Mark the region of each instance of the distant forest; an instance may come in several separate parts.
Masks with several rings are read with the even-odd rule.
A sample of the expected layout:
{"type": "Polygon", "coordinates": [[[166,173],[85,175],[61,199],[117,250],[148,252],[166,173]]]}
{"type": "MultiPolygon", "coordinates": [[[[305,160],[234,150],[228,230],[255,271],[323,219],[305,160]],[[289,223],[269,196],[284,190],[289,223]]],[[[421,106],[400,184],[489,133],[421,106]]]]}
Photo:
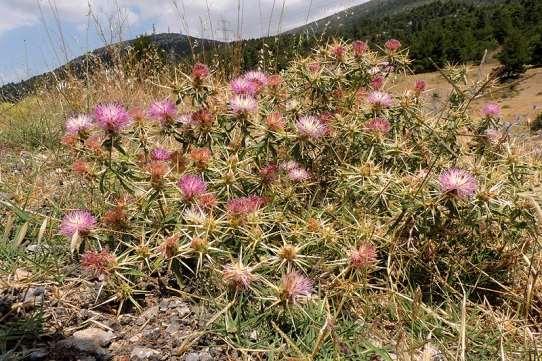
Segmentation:
{"type": "Polygon", "coordinates": [[[409,47],[415,73],[435,70],[435,65],[442,66],[448,63],[463,63],[481,60],[485,50],[500,49],[498,57],[505,65],[510,75],[522,71],[525,64],[538,66],[542,64],[542,0],[510,0],[506,1],[481,1],[475,2],[453,1],[437,1],[411,9],[382,16],[360,16],[356,19],[354,13],[351,20],[335,27],[332,21],[321,34],[308,28],[295,34],[284,34],[270,38],[241,41],[242,68],[255,68],[261,60],[260,54],[264,51],[273,51],[277,69],[285,68],[288,62],[297,55],[307,53],[319,42],[336,38],[347,40],[364,39],[375,45],[380,45],[390,38],[396,38],[409,47]]]}

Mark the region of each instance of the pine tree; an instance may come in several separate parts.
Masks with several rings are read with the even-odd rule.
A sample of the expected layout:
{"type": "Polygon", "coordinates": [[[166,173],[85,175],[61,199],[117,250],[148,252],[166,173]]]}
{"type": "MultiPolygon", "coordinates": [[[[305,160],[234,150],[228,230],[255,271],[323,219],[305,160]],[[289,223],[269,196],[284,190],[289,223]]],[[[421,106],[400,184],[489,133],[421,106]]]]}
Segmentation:
{"type": "Polygon", "coordinates": [[[516,30],[511,30],[504,41],[501,52],[497,56],[503,65],[504,67],[504,78],[510,78],[517,77],[525,72],[525,67],[530,61],[529,49],[527,40],[523,34],[516,30]]]}

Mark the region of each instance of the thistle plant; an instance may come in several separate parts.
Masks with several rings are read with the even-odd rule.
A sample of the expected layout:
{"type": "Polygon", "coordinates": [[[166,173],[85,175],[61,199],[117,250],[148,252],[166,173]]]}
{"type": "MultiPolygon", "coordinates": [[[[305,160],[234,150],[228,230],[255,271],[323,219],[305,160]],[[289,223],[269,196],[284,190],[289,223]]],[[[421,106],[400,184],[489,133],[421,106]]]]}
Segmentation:
{"type": "MultiPolygon", "coordinates": [[[[267,74],[262,70],[251,71],[223,83],[204,64],[198,64],[174,86],[176,98],[160,99],[138,111],[114,103],[96,106],[95,113],[75,116],[65,123],[76,174],[99,192],[92,210],[67,213],[59,229],[69,240],[76,234],[85,239],[80,248],[82,266],[128,299],[141,274],[175,275],[178,283],[206,282],[205,293],[242,305],[230,316],[241,322],[257,310],[263,310],[258,318],[279,328],[291,323],[289,338],[296,334],[296,323],[322,327],[318,320],[340,327],[354,318],[360,297],[370,297],[378,288],[406,294],[419,290],[420,302],[435,303],[447,296],[461,299],[465,286],[472,302],[481,302],[493,291],[499,295],[511,282],[511,258],[519,259],[537,235],[535,212],[524,196],[530,192],[538,165],[507,136],[497,104],[487,104],[479,116],[469,116],[472,98],[482,93],[490,82],[459,84],[461,77],[448,76],[455,89],[446,105],[435,114],[423,95],[431,85],[419,80],[408,91],[397,93],[392,85],[398,76],[408,70],[409,58],[397,40],[391,39],[380,50],[370,49],[366,42],[335,43],[315,51],[309,58],[295,60],[282,74],[267,74]],[[320,314],[326,304],[328,315],[320,314]]],[[[333,333],[326,328],[318,347],[333,333]]]]}

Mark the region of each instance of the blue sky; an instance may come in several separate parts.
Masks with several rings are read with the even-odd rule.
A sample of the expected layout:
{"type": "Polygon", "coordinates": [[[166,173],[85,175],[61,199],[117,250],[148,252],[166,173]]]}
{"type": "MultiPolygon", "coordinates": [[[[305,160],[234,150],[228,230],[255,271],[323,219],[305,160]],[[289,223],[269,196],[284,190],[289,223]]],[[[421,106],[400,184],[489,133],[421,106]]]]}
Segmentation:
{"type": "Polygon", "coordinates": [[[54,68],[66,61],[107,43],[133,38],[142,33],[163,32],[174,32],[221,40],[258,37],[283,31],[332,14],[368,0],[0,0],[0,84],[24,79],[54,68]]]}

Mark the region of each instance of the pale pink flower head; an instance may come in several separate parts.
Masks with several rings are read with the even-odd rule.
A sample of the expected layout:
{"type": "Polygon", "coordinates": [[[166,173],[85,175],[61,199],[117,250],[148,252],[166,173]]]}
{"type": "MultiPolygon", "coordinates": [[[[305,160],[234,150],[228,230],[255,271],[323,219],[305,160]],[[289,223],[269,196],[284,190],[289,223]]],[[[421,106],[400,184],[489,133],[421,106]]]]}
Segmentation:
{"type": "Polygon", "coordinates": [[[414,88],[415,93],[419,95],[421,93],[426,90],[427,86],[427,84],[424,80],[418,79],[415,81],[414,88]]]}
{"type": "Polygon", "coordinates": [[[315,116],[304,116],[300,117],[296,123],[297,132],[302,138],[315,140],[324,137],[328,132],[328,128],[326,124],[319,118],[315,116]]]}
{"type": "Polygon", "coordinates": [[[301,167],[294,167],[296,168],[289,169],[287,172],[288,177],[291,181],[296,182],[301,182],[309,180],[311,177],[310,173],[305,169],[301,167]]]}
{"type": "Polygon", "coordinates": [[[242,265],[240,262],[225,265],[223,269],[223,278],[226,283],[231,287],[235,289],[240,291],[248,289],[250,285],[254,278],[254,276],[250,267],[242,265]]]}
{"type": "Polygon", "coordinates": [[[127,110],[123,106],[119,104],[112,103],[110,104],[101,104],[96,107],[94,116],[97,123],[99,127],[108,132],[113,133],[117,133],[126,128],[131,124],[132,119],[127,110]]]}
{"type": "Polygon", "coordinates": [[[370,132],[374,134],[377,134],[382,135],[387,134],[390,130],[390,124],[388,120],[384,118],[374,118],[370,120],[365,124],[365,129],[370,132]]]}
{"type": "Polygon", "coordinates": [[[159,161],[165,161],[170,160],[172,153],[168,150],[164,148],[160,147],[153,148],[150,154],[152,160],[159,161]]]}
{"type": "Polygon", "coordinates": [[[457,168],[451,168],[442,172],[439,177],[439,182],[441,190],[443,193],[456,196],[463,199],[471,197],[477,192],[478,185],[476,180],[472,174],[465,170],[457,168]]]}
{"type": "Polygon", "coordinates": [[[75,210],[66,214],[63,218],[60,227],[60,233],[70,238],[76,233],[82,236],[88,235],[91,231],[95,229],[96,225],[96,218],[87,210],[75,210]]]}
{"type": "Polygon", "coordinates": [[[390,51],[390,52],[394,52],[398,50],[401,46],[402,45],[400,41],[396,39],[389,39],[385,44],[386,49],[390,51]]]}
{"type": "Polygon", "coordinates": [[[229,103],[231,109],[234,114],[239,115],[245,114],[252,113],[256,111],[258,106],[256,99],[250,96],[236,95],[231,98],[229,103]]]}
{"type": "Polygon", "coordinates": [[[493,118],[499,118],[501,114],[501,108],[499,104],[494,102],[490,102],[490,103],[485,104],[481,112],[484,117],[493,118]]]}
{"type": "Polygon", "coordinates": [[[192,113],[182,113],[177,117],[176,122],[184,126],[188,126],[187,127],[198,125],[194,122],[193,118],[192,113]]]}
{"type": "Polygon", "coordinates": [[[72,117],[67,120],[65,124],[66,132],[69,134],[77,134],[84,133],[90,130],[94,124],[93,119],[89,116],[85,114],[79,114],[79,115],[72,117]]]}
{"type": "Polygon", "coordinates": [[[384,81],[384,77],[380,75],[376,75],[371,81],[371,87],[375,90],[379,90],[383,87],[384,81]]]}
{"type": "Polygon", "coordinates": [[[81,256],[81,267],[88,273],[92,276],[100,280],[104,280],[112,273],[114,269],[117,265],[117,261],[116,257],[107,250],[95,251],[89,251],[84,252],[81,256]]]}
{"type": "Polygon", "coordinates": [[[180,179],[177,184],[183,196],[187,200],[191,200],[195,197],[199,196],[203,194],[207,191],[207,184],[202,177],[196,175],[192,175],[188,174],[189,175],[183,175],[180,179]]]}
{"type": "Polygon", "coordinates": [[[377,259],[377,252],[375,246],[368,244],[364,244],[350,252],[349,259],[350,266],[355,269],[365,269],[371,266],[376,263],[377,259]]]}
{"type": "Polygon", "coordinates": [[[367,97],[367,102],[375,108],[379,109],[384,108],[388,108],[392,106],[393,104],[393,99],[391,95],[387,93],[379,91],[374,91],[370,93],[369,93],[367,97]]]}
{"type": "Polygon", "coordinates": [[[507,137],[507,133],[500,130],[492,128],[490,128],[486,130],[484,134],[486,139],[490,144],[494,145],[498,145],[503,142],[506,141],[507,137]]]}
{"type": "Polygon", "coordinates": [[[254,96],[257,92],[257,85],[253,82],[248,80],[241,77],[234,79],[230,82],[230,88],[233,93],[237,95],[245,95],[254,96]]]}
{"type": "Polygon", "coordinates": [[[367,42],[359,40],[357,40],[352,43],[352,45],[355,57],[360,57],[364,55],[368,49],[368,45],[367,42]]]}
{"type": "Polygon", "coordinates": [[[296,271],[292,271],[285,274],[282,278],[280,288],[280,292],[281,298],[285,301],[289,303],[296,303],[300,298],[309,297],[313,291],[313,284],[311,280],[305,276],[296,271]]]}
{"type": "Polygon", "coordinates": [[[150,117],[160,122],[161,123],[165,123],[171,121],[175,118],[177,111],[176,106],[174,102],[168,99],[163,100],[154,102],[149,106],[148,113],[150,117]]]}
{"type": "Polygon", "coordinates": [[[209,70],[208,66],[202,63],[195,63],[192,69],[192,78],[195,80],[202,80],[208,77],[209,75],[209,70]]]}
{"type": "Polygon", "coordinates": [[[257,89],[260,89],[268,84],[268,77],[264,72],[260,71],[250,71],[242,75],[244,79],[254,83],[257,87],[257,89]]]}
{"type": "Polygon", "coordinates": [[[250,196],[246,197],[235,198],[229,201],[226,207],[229,214],[233,216],[246,216],[255,212],[265,205],[266,201],[264,197],[258,196],[250,196]]]}
{"type": "Polygon", "coordinates": [[[293,160],[288,160],[290,161],[285,161],[280,164],[280,169],[286,172],[296,168],[300,168],[301,166],[299,163],[293,160]]]}

